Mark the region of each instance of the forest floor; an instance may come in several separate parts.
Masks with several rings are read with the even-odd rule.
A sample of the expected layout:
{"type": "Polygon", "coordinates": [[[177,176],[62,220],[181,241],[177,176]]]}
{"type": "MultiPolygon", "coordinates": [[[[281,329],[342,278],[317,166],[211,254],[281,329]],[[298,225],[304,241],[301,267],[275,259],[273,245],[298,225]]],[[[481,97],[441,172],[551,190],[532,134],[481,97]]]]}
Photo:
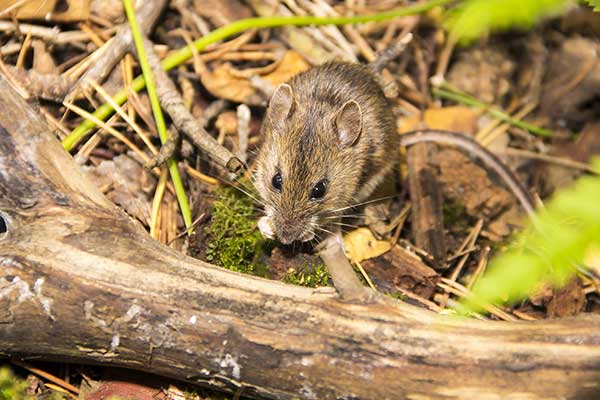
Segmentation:
{"type": "MultiPolygon", "coordinates": [[[[191,206],[195,233],[188,237],[164,164],[150,171],[143,166],[160,144],[147,95],[129,92],[124,112],[135,125],[118,116],[107,122],[121,137],[105,129],[94,130],[70,150],[75,159],[111,200],[135,219],[157,240],[190,255],[222,267],[306,286],[331,285],[330,278],[312,244],[284,246],[263,238],[255,225],[262,212],[252,193],[251,180],[256,154],[263,140],[259,132],[266,105],[275,87],[299,72],[332,59],[366,63],[410,32],[415,36],[403,52],[386,66],[379,78],[397,119],[399,134],[420,128],[444,129],[470,135],[507,165],[540,204],[582,175],[594,173],[589,160],[600,151],[600,14],[582,6],[525,32],[496,34],[465,47],[456,45],[439,26],[439,9],[420,15],[350,26],[298,27],[252,30],[208,48],[169,72],[186,106],[211,136],[249,166],[245,178],[233,184],[228,173],[185,137],[174,151],[191,206]]],[[[408,183],[411,159],[402,148],[403,161],[394,175],[367,204],[357,205],[343,224],[347,253],[364,282],[385,293],[439,313],[452,313],[485,271],[490,258],[510,246],[513,237],[528,219],[515,197],[484,167],[460,149],[439,145],[427,146],[427,168],[432,171],[434,188],[425,187],[427,196],[442,197],[438,210],[416,217],[408,183]],[[433,250],[421,243],[418,219],[439,219],[435,233],[442,243],[433,250]]],[[[61,141],[83,121],[70,103],[91,112],[106,100],[95,89],[73,90],[73,84],[90,66],[103,61],[98,51],[125,21],[120,1],[93,1],[90,16],[78,22],[80,9],[65,10],[61,22],[0,20],[0,52],[3,72],[39,99],[42,112],[61,141]],[[57,23],[61,33],[51,28],[57,23]]],[[[182,384],[126,371],[68,364],[11,363],[16,375],[28,376],[19,390],[37,398],[104,399],[111,395],[139,399],[218,399],[232,396],[199,392],[182,384]]],[[[150,34],[157,55],[163,58],[210,31],[239,19],[269,14],[274,6],[269,1],[170,1],[150,34]]],[[[600,312],[600,281],[582,273],[559,290],[543,284],[528,300],[509,306],[491,306],[481,319],[534,320],[600,312]]],[[[355,2],[313,0],[301,2],[287,1],[276,4],[279,15],[374,13],[398,7],[398,2],[355,2]]],[[[140,71],[134,57],[124,56],[101,86],[110,94],[129,85],[140,71]]],[[[0,370],[0,398],[10,398],[12,377],[7,369],[0,370]]],[[[144,7],[156,7],[161,1],[147,1],[144,7]]]]}

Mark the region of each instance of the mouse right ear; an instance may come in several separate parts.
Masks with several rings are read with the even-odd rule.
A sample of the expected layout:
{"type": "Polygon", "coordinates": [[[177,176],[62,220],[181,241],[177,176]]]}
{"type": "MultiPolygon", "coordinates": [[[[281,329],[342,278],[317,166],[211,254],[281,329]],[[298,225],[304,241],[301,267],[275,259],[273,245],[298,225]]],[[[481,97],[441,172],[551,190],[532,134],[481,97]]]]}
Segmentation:
{"type": "Polygon", "coordinates": [[[275,91],[270,101],[267,113],[267,115],[271,123],[275,126],[282,126],[286,118],[291,114],[294,104],[293,94],[291,86],[287,84],[280,84],[275,91]]]}

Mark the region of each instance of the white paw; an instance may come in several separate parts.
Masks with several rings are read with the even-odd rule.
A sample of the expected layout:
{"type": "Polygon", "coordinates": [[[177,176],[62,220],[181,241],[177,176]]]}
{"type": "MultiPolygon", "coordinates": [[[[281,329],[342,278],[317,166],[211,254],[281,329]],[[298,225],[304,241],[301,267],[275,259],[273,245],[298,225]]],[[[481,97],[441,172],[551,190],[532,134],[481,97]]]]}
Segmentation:
{"type": "Polygon", "coordinates": [[[258,226],[259,230],[263,236],[269,239],[274,239],[275,237],[270,221],[270,219],[266,216],[264,216],[260,218],[258,222],[258,226]]]}

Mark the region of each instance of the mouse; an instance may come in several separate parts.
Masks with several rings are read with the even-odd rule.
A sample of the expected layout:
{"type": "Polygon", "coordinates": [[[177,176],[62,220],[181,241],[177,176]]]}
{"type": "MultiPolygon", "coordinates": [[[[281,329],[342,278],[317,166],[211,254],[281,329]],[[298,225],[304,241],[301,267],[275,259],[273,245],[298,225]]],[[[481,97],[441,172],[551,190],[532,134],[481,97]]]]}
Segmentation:
{"type": "Polygon", "coordinates": [[[394,168],[399,158],[395,118],[379,84],[367,66],[356,63],[328,62],[300,73],[287,82],[278,86],[270,100],[261,128],[264,141],[258,154],[253,181],[264,207],[265,216],[259,220],[258,226],[264,236],[277,239],[284,244],[309,241],[319,232],[325,232],[325,226],[341,215],[351,205],[364,201],[394,168]]]}
{"type": "Polygon", "coordinates": [[[423,142],[431,142],[451,144],[467,151],[483,161],[484,165],[496,172],[529,213],[534,213],[534,204],[527,191],[511,172],[498,158],[467,135],[437,130],[424,130],[398,134],[392,107],[385,96],[372,68],[367,65],[337,61],[331,61],[304,71],[277,87],[266,110],[261,129],[264,140],[257,157],[253,182],[264,208],[264,216],[259,219],[258,227],[263,236],[277,240],[283,244],[311,241],[318,234],[334,234],[331,230],[335,221],[347,214],[352,207],[365,201],[400,162],[400,147],[423,142]]]}

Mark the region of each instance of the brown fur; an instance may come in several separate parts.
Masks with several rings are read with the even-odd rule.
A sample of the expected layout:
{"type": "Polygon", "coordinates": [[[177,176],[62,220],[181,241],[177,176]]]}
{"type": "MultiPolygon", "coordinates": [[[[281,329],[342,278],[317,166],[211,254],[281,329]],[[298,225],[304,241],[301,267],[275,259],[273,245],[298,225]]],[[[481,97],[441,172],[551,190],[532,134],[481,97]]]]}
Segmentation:
{"type": "Polygon", "coordinates": [[[281,86],[272,99],[262,126],[265,142],[258,157],[255,185],[264,202],[268,222],[277,238],[284,243],[312,238],[314,232],[331,221],[329,217],[349,212],[341,209],[365,200],[397,162],[399,149],[395,121],[391,109],[379,85],[369,69],[363,65],[338,62],[330,62],[301,73],[289,81],[289,87],[281,86]],[[318,200],[310,200],[311,189],[323,178],[328,182],[325,198],[318,200]],[[281,194],[271,184],[272,177],[279,170],[283,179],[281,194]]]}

